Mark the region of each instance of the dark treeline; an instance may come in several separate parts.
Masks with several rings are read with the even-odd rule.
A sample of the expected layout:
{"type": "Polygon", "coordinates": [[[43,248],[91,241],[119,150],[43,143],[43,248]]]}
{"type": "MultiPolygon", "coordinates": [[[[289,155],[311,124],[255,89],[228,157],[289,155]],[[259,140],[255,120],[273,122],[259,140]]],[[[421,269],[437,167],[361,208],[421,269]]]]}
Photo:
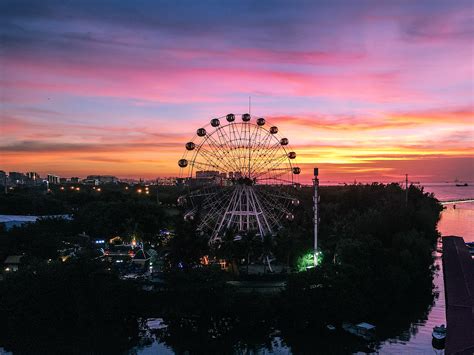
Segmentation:
{"type": "MultiPolygon", "coordinates": [[[[228,274],[193,268],[170,275],[169,290],[161,294],[162,314],[171,328],[160,334],[162,340],[178,351],[190,350],[198,354],[202,348],[194,344],[209,344],[203,349],[211,349],[215,346],[230,353],[244,343],[245,349],[263,347],[272,348],[272,335],[278,334],[295,353],[313,353],[315,341],[320,351],[331,353],[349,353],[365,347],[350,337],[324,342],[326,324],[340,326],[343,321],[356,322],[367,321],[378,325],[380,341],[396,334],[409,326],[411,322],[424,316],[434,299],[432,280],[434,270],[432,254],[439,236],[436,227],[442,208],[434,197],[413,186],[408,190],[408,203],[405,202],[405,191],[398,185],[371,184],[321,188],[321,212],[320,243],[323,257],[319,268],[288,274],[286,291],[274,297],[257,294],[248,295],[237,292],[223,282],[228,274]],[[177,339],[201,339],[196,342],[177,339]],[[320,342],[314,334],[322,334],[320,342]]],[[[312,249],[312,192],[310,187],[295,191],[301,202],[294,222],[279,233],[270,247],[279,260],[297,270],[300,257],[312,249]]],[[[246,253],[245,243],[238,248],[235,243],[228,256],[235,252],[240,258],[246,253]]],[[[176,244],[183,234],[177,233],[176,244]]]]}
{"type": "MultiPolygon", "coordinates": [[[[7,321],[2,323],[0,345],[17,350],[55,331],[76,341],[88,337],[93,329],[103,335],[96,343],[83,343],[84,348],[99,349],[110,339],[121,349],[137,343],[142,330],[139,320],[143,317],[163,317],[169,326],[155,335],[179,353],[230,353],[244,349],[272,348],[276,334],[296,353],[312,353],[316,334],[325,334],[321,331],[327,323],[339,325],[344,321],[368,321],[377,324],[391,324],[402,329],[424,314],[432,301],[433,252],[438,236],[436,225],[442,208],[432,196],[413,186],[408,190],[408,204],[405,204],[405,192],[398,184],[321,187],[321,212],[320,241],[322,260],[319,268],[282,275],[288,284],[283,292],[272,296],[243,293],[226,282],[231,279],[242,279],[247,261],[265,252],[270,253],[290,270],[301,270],[301,258],[312,250],[312,192],[310,188],[301,188],[293,192],[302,201],[295,211],[295,221],[286,225],[273,239],[262,241],[248,235],[236,243],[225,240],[218,251],[210,249],[205,236],[195,233],[195,224],[182,222],[182,217],[168,212],[180,192],[172,189],[160,195],[161,205],[156,204],[156,196],[141,196],[118,190],[98,194],[92,191],[45,194],[33,194],[37,206],[63,206],[51,213],[71,213],[72,220],[46,220],[0,233],[0,257],[22,251],[36,262],[0,283],[0,316],[7,321]],[[89,261],[86,256],[64,263],[56,262],[58,245],[66,241],[76,241],[79,233],[85,232],[94,237],[137,235],[145,241],[159,242],[157,232],[162,227],[174,228],[177,235],[162,244],[169,250],[168,271],[165,275],[166,287],[146,294],[110,273],[108,264],[89,261]],[[200,267],[200,256],[213,253],[233,262],[240,276],[211,267],[200,267]],[[23,324],[34,326],[36,331],[9,336],[23,324]],[[126,341],[118,339],[111,332],[122,336],[127,333],[126,341]],[[52,258],[51,264],[40,262],[52,258]],[[35,302],[28,303],[35,294],[35,302]]],[[[326,342],[327,352],[350,352],[365,346],[349,336],[345,341],[326,342]]],[[[0,212],[12,211],[11,201],[28,201],[28,193],[13,195],[0,197],[0,212]]],[[[396,330],[389,327],[379,326],[379,335],[386,337],[396,330]]]]}
{"type": "Polygon", "coordinates": [[[172,207],[180,191],[172,187],[159,187],[160,204],[157,203],[156,190],[151,190],[150,195],[138,194],[137,187],[125,190],[124,186],[109,185],[101,187],[100,193],[89,186],[81,186],[81,191],[71,190],[67,185],[63,191],[57,186],[53,188],[51,193],[45,193],[42,189],[32,188],[19,189],[7,194],[0,195],[0,214],[11,214],[44,216],[53,215],[70,215],[67,219],[57,217],[41,219],[33,224],[25,224],[20,227],[15,227],[7,231],[0,224],[0,261],[8,255],[23,254],[34,259],[57,259],[59,250],[69,244],[87,245],[89,238],[99,238],[106,239],[116,236],[120,236],[126,240],[134,236],[145,241],[156,241],[161,229],[172,227],[175,223],[177,211],[172,207]],[[79,237],[86,234],[87,238],[79,237]]]}
{"type": "Polygon", "coordinates": [[[17,353],[51,354],[56,353],[88,353],[92,350],[102,353],[115,353],[125,350],[138,343],[140,328],[139,316],[141,312],[142,295],[134,285],[122,281],[114,274],[106,270],[102,264],[88,259],[77,259],[64,263],[56,262],[39,265],[33,270],[25,270],[12,274],[0,283],[0,345],[17,353]]]}

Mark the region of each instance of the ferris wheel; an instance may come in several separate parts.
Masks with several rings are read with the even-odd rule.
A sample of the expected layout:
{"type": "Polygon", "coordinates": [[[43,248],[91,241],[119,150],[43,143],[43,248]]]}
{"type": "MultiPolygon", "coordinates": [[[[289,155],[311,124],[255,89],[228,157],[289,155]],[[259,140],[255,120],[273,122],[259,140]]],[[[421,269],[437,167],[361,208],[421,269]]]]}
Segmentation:
{"type": "Polygon", "coordinates": [[[291,209],[299,204],[299,200],[292,196],[292,190],[296,185],[301,169],[294,165],[296,153],[289,148],[289,140],[285,137],[280,136],[278,127],[268,125],[264,118],[254,118],[248,113],[240,115],[240,120],[233,114],[212,119],[209,124],[197,130],[193,139],[185,144],[185,152],[178,163],[187,188],[187,193],[178,198],[178,204],[187,207],[184,217],[187,221],[196,220],[199,230],[209,235],[211,243],[220,240],[228,230],[243,233],[254,232],[262,238],[275,234],[285,220],[291,221],[295,218],[291,209]]]}

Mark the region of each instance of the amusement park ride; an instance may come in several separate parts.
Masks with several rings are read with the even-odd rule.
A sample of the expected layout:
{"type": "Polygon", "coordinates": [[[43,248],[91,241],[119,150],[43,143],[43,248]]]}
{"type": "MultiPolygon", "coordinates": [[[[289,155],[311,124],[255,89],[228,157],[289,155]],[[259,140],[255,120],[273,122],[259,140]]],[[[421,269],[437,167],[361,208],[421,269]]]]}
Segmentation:
{"type": "MultiPolygon", "coordinates": [[[[198,129],[193,139],[185,144],[185,152],[178,162],[181,172],[181,177],[186,178],[187,193],[178,199],[179,204],[186,207],[184,218],[188,221],[196,220],[199,230],[209,235],[211,244],[221,240],[227,231],[235,231],[237,235],[255,231],[262,239],[266,236],[273,236],[282,225],[281,220],[291,221],[295,218],[291,210],[301,202],[291,194],[298,184],[297,177],[302,170],[295,165],[296,153],[290,149],[288,138],[280,136],[278,126],[269,126],[263,117],[255,118],[246,112],[238,118],[233,114],[211,119],[208,125],[198,129]],[[197,171],[213,173],[215,178],[196,184],[197,171]]],[[[315,244],[317,240],[318,213],[317,208],[317,169],[315,169],[315,244]]]]}

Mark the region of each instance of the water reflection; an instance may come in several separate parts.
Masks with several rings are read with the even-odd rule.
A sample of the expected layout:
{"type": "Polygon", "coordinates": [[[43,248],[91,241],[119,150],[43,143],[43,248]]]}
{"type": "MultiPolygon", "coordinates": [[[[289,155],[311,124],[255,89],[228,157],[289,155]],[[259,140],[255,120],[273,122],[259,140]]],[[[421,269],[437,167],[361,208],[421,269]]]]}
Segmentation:
{"type": "Polygon", "coordinates": [[[142,344],[131,352],[135,354],[161,353],[166,354],[181,354],[185,353],[198,354],[241,354],[245,353],[266,354],[283,354],[292,353],[299,354],[322,353],[350,354],[358,351],[389,350],[398,350],[397,344],[403,346],[410,338],[419,336],[420,332],[424,336],[424,326],[434,299],[430,289],[425,295],[402,310],[395,310],[387,316],[385,324],[378,324],[378,341],[368,344],[361,340],[340,330],[333,332],[326,330],[310,328],[304,331],[295,331],[290,324],[282,324],[272,318],[266,319],[255,319],[255,322],[246,322],[238,315],[234,318],[205,317],[201,318],[168,317],[163,319],[165,326],[160,325],[159,329],[150,329],[147,335],[155,340],[150,344],[142,344]]]}

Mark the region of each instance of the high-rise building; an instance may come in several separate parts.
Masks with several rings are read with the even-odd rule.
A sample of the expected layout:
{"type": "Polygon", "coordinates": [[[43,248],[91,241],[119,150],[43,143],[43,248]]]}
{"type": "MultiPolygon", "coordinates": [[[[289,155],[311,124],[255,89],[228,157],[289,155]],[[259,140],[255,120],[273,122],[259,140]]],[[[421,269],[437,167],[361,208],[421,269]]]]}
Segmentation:
{"type": "Polygon", "coordinates": [[[27,172],[26,175],[26,183],[30,185],[37,185],[41,183],[41,179],[39,174],[35,172],[27,172]]]}
{"type": "Polygon", "coordinates": [[[49,184],[59,184],[60,180],[60,177],[55,175],[49,174],[47,176],[47,180],[49,184]]]}

